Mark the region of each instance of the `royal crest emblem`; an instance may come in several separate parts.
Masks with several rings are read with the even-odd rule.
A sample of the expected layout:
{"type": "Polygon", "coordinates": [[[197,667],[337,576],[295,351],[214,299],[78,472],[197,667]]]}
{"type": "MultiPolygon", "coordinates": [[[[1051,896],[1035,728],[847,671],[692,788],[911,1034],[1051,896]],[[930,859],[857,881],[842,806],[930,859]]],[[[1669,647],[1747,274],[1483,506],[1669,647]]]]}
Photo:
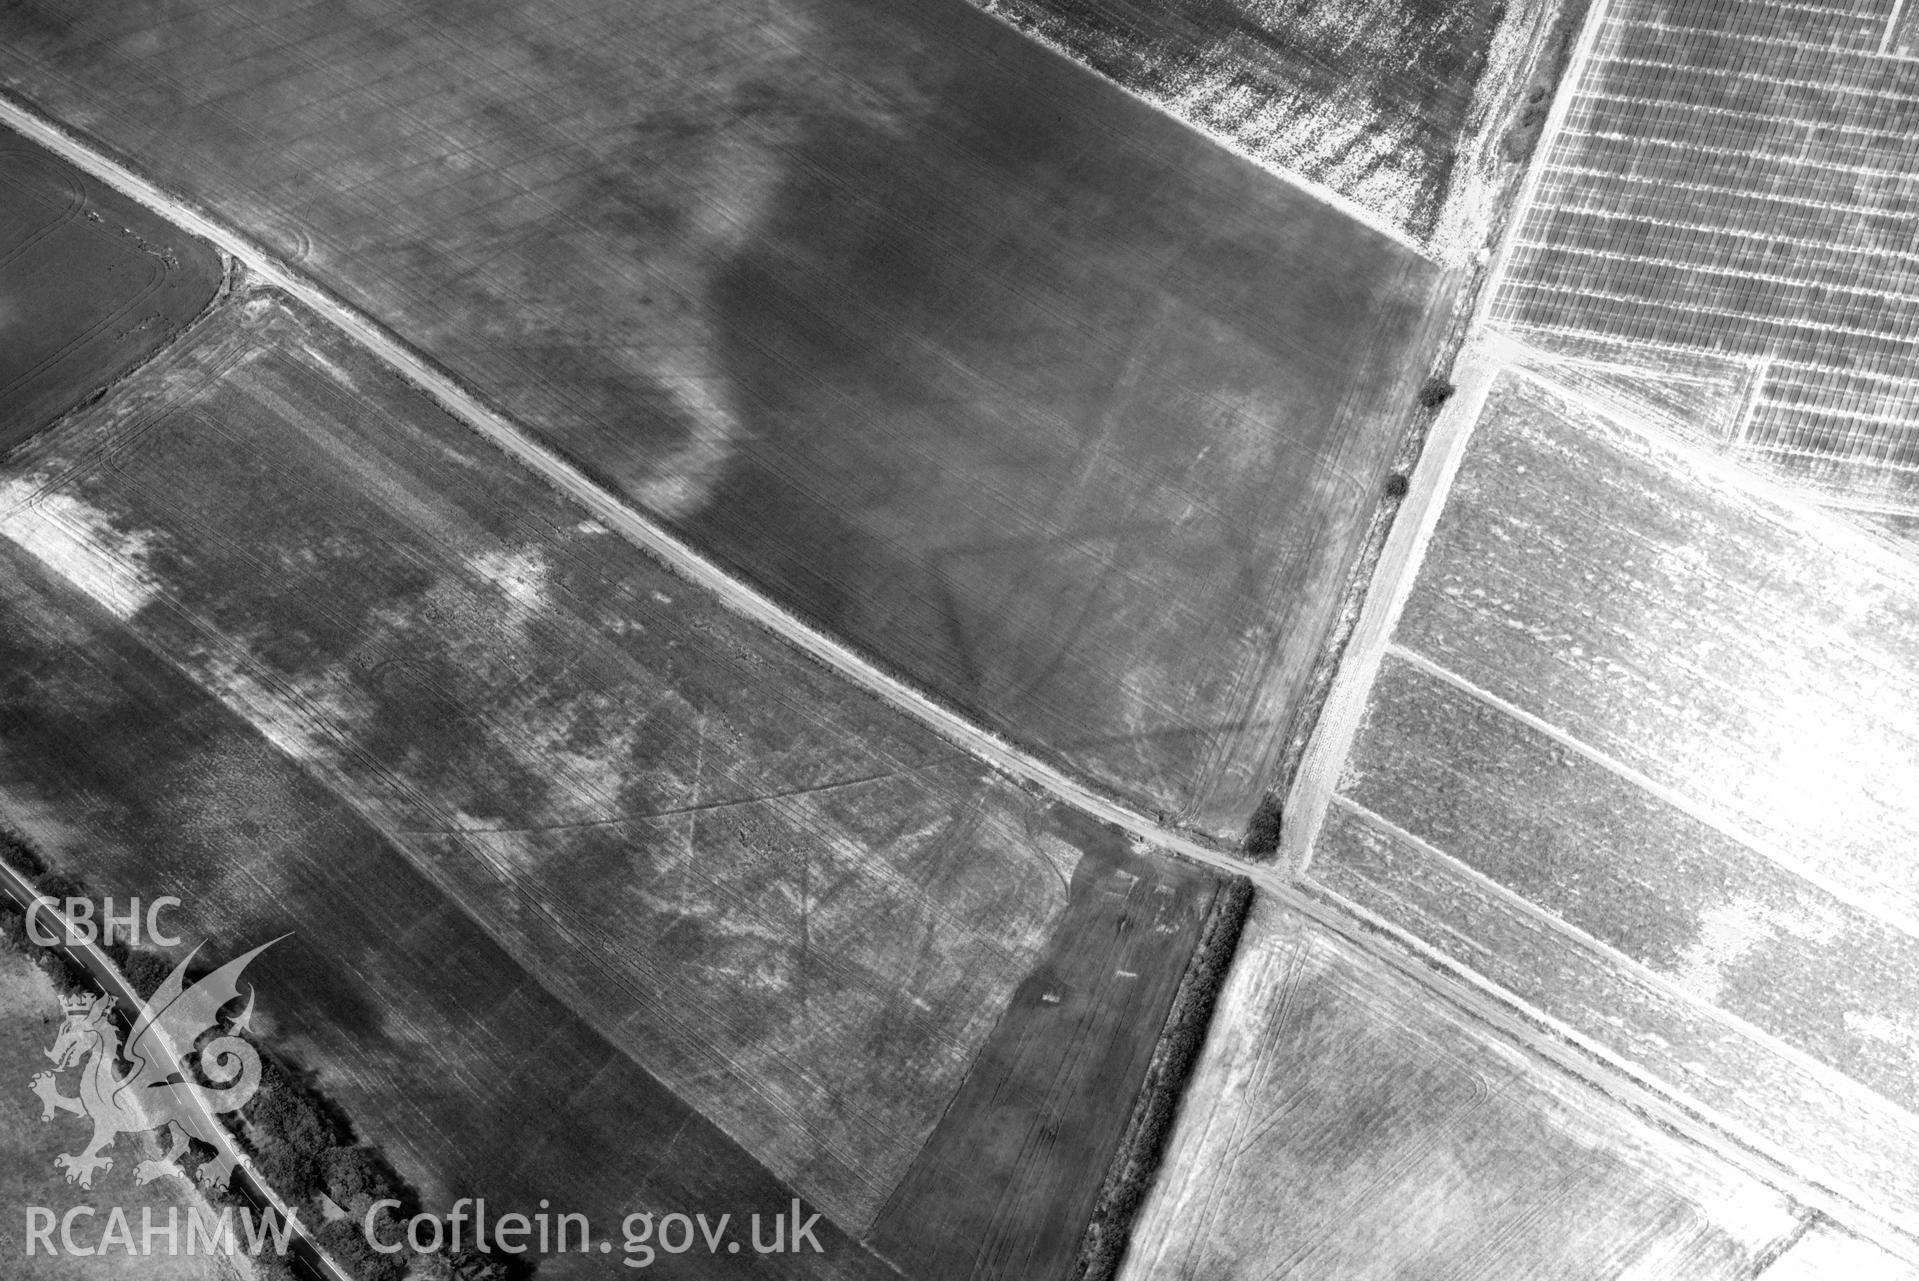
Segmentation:
{"type": "Polygon", "coordinates": [[[215,1155],[200,1166],[196,1175],[207,1187],[226,1187],[235,1164],[231,1142],[222,1142],[217,1115],[243,1108],[256,1092],[262,1071],[257,1049],[237,1034],[247,1028],[254,1005],[251,986],[243,1009],[222,1032],[219,1011],[239,997],[238,976],[271,942],[249,951],[187,987],[184,975],[193,955],[180,962],[138,1012],[123,1048],[112,995],[63,997],[62,1011],[65,1017],[53,1046],[46,1053],[56,1067],[34,1075],[30,1087],[43,1102],[43,1122],[63,1111],[94,1122],[93,1138],[81,1153],[56,1156],[68,1182],[91,1188],[95,1170],[109,1170],[114,1161],[103,1153],[122,1132],[171,1131],[171,1147],[161,1158],[138,1163],[135,1179],[141,1184],[175,1171],[192,1138],[214,1147],[215,1155]],[[60,1094],[57,1074],[79,1067],[78,1095],[60,1094]],[[212,1086],[189,1079],[189,1058],[212,1086]],[[217,1034],[198,1044],[209,1031],[217,1034]]]}

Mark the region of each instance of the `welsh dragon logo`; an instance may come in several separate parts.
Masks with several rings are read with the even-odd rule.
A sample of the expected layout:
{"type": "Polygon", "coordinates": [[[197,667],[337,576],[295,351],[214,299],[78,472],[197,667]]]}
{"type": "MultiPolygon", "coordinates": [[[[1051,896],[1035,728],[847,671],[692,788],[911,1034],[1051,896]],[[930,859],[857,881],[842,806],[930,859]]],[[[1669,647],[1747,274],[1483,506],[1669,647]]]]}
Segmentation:
{"type": "Polygon", "coordinates": [[[184,975],[193,955],[180,962],[138,1012],[123,1052],[113,995],[62,997],[63,1023],[48,1056],[56,1068],[35,1074],[30,1086],[43,1102],[42,1121],[51,1121],[59,1111],[93,1120],[94,1133],[84,1152],[55,1157],[68,1182],[91,1188],[94,1171],[110,1169],[114,1161],[103,1153],[121,1133],[172,1129],[172,1146],[160,1159],[141,1161],[134,1171],[141,1185],[177,1168],[191,1137],[212,1146],[217,1154],[198,1168],[198,1179],[210,1188],[226,1187],[235,1164],[232,1143],[222,1141],[217,1114],[239,1110],[253,1097],[261,1076],[258,1050],[237,1034],[248,1026],[254,1003],[250,986],[245,1007],[228,1028],[194,1049],[204,1034],[218,1031],[220,1009],[239,997],[238,976],[271,941],[238,957],[187,987],[184,975]],[[79,1094],[71,1097],[60,1093],[56,1074],[78,1065],[80,1070],[79,1094]],[[201,1085],[183,1075],[190,1055],[213,1086],[201,1085]]]}

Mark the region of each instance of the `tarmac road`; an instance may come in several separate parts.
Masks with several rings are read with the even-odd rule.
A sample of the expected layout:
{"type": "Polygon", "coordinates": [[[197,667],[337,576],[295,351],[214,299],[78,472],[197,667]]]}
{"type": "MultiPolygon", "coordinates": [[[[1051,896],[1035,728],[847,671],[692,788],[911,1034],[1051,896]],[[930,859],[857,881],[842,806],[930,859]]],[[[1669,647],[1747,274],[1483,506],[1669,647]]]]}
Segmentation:
{"type": "MultiPolygon", "coordinates": [[[[239,1192],[257,1207],[263,1203],[294,1229],[295,1253],[311,1272],[331,1281],[355,1281],[354,1277],[311,1241],[295,1211],[253,1171],[251,1160],[221,1123],[209,1113],[204,1131],[217,1135],[222,1152],[234,1160],[233,1180],[239,1192]]],[[[130,1015],[144,1004],[119,970],[97,943],[69,940],[62,945],[82,963],[102,990],[114,997],[130,1015]]],[[[28,912],[39,892],[20,872],[0,861],[0,889],[28,912]]],[[[173,1068],[186,1080],[192,1077],[162,1041],[173,1068]]]]}

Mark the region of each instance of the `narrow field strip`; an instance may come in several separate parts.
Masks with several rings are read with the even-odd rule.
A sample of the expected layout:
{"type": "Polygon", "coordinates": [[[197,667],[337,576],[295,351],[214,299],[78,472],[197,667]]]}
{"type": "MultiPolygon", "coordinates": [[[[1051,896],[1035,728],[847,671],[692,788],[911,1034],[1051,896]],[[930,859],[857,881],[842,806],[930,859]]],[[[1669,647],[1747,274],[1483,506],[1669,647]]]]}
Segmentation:
{"type": "MultiPolygon", "coordinates": [[[[1729,360],[1746,359],[1683,344],[1646,337],[1623,338],[1608,331],[1579,327],[1537,324],[1519,320],[1502,318],[1497,323],[1497,329],[1528,349],[1526,360],[1535,364],[1544,361],[1573,364],[1597,364],[1624,370],[1643,371],[1642,366],[1628,362],[1613,364],[1562,354],[1537,345],[1527,339],[1528,334],[1541,336],[1541,341],[1556,338],[1575,338],[1592,340],[1621,350],[1646,351],[1686,357],[1717,356],[1729,360]]],[[[1828,366],[1787,356],[1770,355],[1765,358],[1769,368],[1802,371],[1829,377],[1904,385],[1911,380],[1904,376],[1865,369],[1834,370],[1828,366]]],[[[1880,394],[1895,396],[1899,393],[1895,390],[1880,394]]]]}
{"type": "Polygon", "coordinates": [[[1903,140],[1907,135],[1896,129],[1887,129],[1850,122],[1819,122],[1804,120],[1783,120],[1777,116],[1718,105],[1696,104],[1683,100],[1619,93],[1603,88],[1581,88],[1574,93],[1575,98],[1586,102],[1667,108],[1682,119],[1697,116],[1711,116],[1753,121],[1771,128],[1782,126],[1804,129],[1809,133],[1816,129],[1847,133],[1859,133],[1903,140]]]}
{"type": "Polygon", "coordinates": [[[1610,0],[1592,0],[1574,48],[1561,77],[1534,153],[1513,199],[1512,210],[1478,293],[1452,375],[1456,387],[1427,440],[1364,597],[1359,619],[1339,659],[1328,693],[1286,797],[1280,863],[1295,875],[1303,875],[1376,674],[1401,610],[1409,598],[1480,412],[1500,373],[1513,363],[1513,345],[1494,307],[1523,252],[1520,242],[1526,212],[1536,205],[1548,158],[1562,133],[1607,18],[1610,0]]]}
{"type": "Polygon", "coordinates": [[[1719,1158],[1904,1259],[1919,1263],[1919,1246],[1904,1227],[1867,1208],[1868,1199],[1858,1187],[1815,1180],[1797,1171],[1796,1154],[1716,1109],[1678,1096],[1663,1081],[1560,1015],[1518,996],[1344,889],[1314,883],[1298,908],[1321,926],[1375,955],[1394,957],[1386,963],[1406,974],[1419,964],[1452,976],[1462,986],[1450,989],[1428,981],[1426,987],[1461,1012],[1488,1022],[1514,1042],[1562,1071],[1585,1080],[1644,1119],[1705,1148],[1719,1158]],[[1350,918],[1358,925],[1343,929],[1337,922],[1350,918]],[[1482,1003],[1497,1003],[1489,1012],[1482,1003]]]}
{"type": "Polygon", "coordinates": [[[1569,734],[1565,730],[1486,690],[1427,657],[1396,642],[1387,644],[1387,652],[1393,657],[1457,689],[1583,757],[1644,792],[1784,868],[1852,908],[1914,938],[1919,938],[1919,922],[1834,882],[1755,835],[1745,831],[1682,794],[1569,734]]]}
{"type": "Polygon", "coordinates": [[[1677,22],[1621,16],[1616,19],[1617,24],[1670,34],[1681,33],[1789,47],[1794,50],[1823,57],[1832,57],[1838,54],[1847,54],[1866,59],[1872,59],[1880,56],[1872,50],[1837,48],[1829,44],[1818,44],[1803,40],[1756,31],[1732,31],[1683,25],[1677,22]]]}
{"type": "Polygon", "coordinates": [[[1693,241],[1725,253],[1761,254],[1773,244],[1792,247],[1796,261],[1820,270],[1848,269],[1863,273],[1870,262],[1887,274],[1914,274],[1919,268],[1919,252],[1894,248],[1876,249],[1869,255],[1850,250],[1828,238],[1816,239],[1744,227],[1722,226],[1676,218],[1642,218],[1621,210],[1584,204],[1553,204],[1540,206],[1545,220],[1565,224],[1589,219],[1601,223],[1645,222],[1662,232],[1687,233],[1669,238],[1667,243],[1693,241]]]}
{"type": "Polygon", "coordinates": [[[1615,184],[1631,184],[1651,188],[1661,193],[1674,189],[1710,196],[1723,195],[1805,207],[1827,214],[1859,214],[1869,216],[1892,217],[1883,208],[1867,205],[1854,205],[1807,196],[1770,192],[1753,193],[1744,188],[1707,183],[1675,181],[1671,178],[1618,172],[1613,169],[1553,161],[1541,167],[1555,172],[1599,179],[1615,184]]]}
{"type": "Polygon", "coordinates": [[[1359,820],[1416,850],[1425,857],[1443,862],[1451,874],[1466,880],[1519,915],[1597,955],[1638,982],[1683,1005],[1694,1008],[1809,1073],[1860,1110],[1879,1114],[1880,1122],[1893,1125],[1912,1119],[1871,1089],[1740,1015],[1703,1001],[1642,960],[1530,900],[1472,865],[1351,798],[1339,795],[1333,803],[1359,820]]]}
{"type": "Polygon", "coordinates": [[[1702,140],[1646,137],[1605,129],[1568,129],[1561,136],[1586,138],[1645,147],[1666,147],[1730,159],[1775,164],[1794,168],[1831,170],[1847,174],[1891,179],[1898,183],[1919,183],[1919,176],[1909,171],[1817,160],[1810,157],[1823,149],[1823,145],[1809,138],[1802,154],[1748,150],[1716,144],[1702,140]]]}
{"type": "MultiPolygon", "coordinates": [[[[1800,80],[1774,76],[1769,78],[1770,83],[1784,87],[1813,90],[1837,96],[1843,94],[1865,99],[1873,103],[1900,104],[1919,102],[1919,94],[1880,89],[1872,86],[1830,81],[1800,80]]],[[[1688,63],[1669,62],[1657,59],[1625,57],[1609,57],[1605,60],[1611,65],[1646,69],[1658,72],[1672,72],[1718,79],[1733,79],[1729,73],[1688,63]]],[[[1823,51],[1836,58],[1845,51],[1823,51]]],[[[1864,61],[1877,62],[1877,57],[1866,57],[1864,61]]]]}
{"type": "Polygon", "coordinates": [[[1900,302],[1919,302],[1919,294],[1847,284],[1828,284],[1780,274],[1741,270],[1725,265],[1684,260],[1674,257],[1628,253],[1599,246],[1573,245],[1529,239],[1518,242],[1526,249],[1598,258],[1650,267],[1669,267],[1683,272],[1743,279],[1757,279],[1803,289],[1816,285],[1830,292],[1854,294],[1900,302]]]}

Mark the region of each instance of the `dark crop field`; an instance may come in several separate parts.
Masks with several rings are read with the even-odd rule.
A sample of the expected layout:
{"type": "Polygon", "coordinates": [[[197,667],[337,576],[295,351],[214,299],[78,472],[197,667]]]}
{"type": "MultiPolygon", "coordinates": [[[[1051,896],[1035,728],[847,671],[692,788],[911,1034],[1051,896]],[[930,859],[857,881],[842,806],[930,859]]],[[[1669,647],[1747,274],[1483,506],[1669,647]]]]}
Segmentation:
{"type": "MultiPolygon", "coordinates": [[[[586,1216],[603,1238],[629,1213],[706,1207],[746,1214],[788,1204],[792,1193],[714,1125],[573,1011],[393,844],[289,755],[146,646],[116,617],[8,541],[0,540],[0,657],[0,803],[59,870],[82,875],[101,894],[181,897],[168,926],[221,959],[291,931],[247,970],[259,998],[254,1027],[273,1050],[316,1072],[321,1089],[346,1111],[362,1140],[377,1143],[437,1213],[459,1196],[487,1196],[497,1212],[533,1212],[539,1198],[586,1216]]],[[[828,1221],[822,1240],[829,1253],[792,1259],[786,1276],[825,1278],[893,1277],[828,1221]]],[[[618,1262],[555,1256],[542,1260],[540,1278],[619,1275],[618,1262]]],[[[684,1276],[734,1275],[697,1255],[686,1256],[684,1276]]]]}
{"type": "Polygon", "coordinates": [[[321,776],[547,984],[564,993],[606,1035],[760,1146],[821,1203],[873,1208],[910,1157],[1063,907],[1071,857],[1030,848],[1023,797],[739,624],[495,457],[472,435],[271,300],[256,297],[213,318],[192,348],[170,353],[103,411],[16,457],[7,532],[84,582],[86,575],[49,546],[69,539],[73,557],[107,561],[143,602],[128,617],[137,633],[321,776]]]}
{"type": "MultiPolygon", "coordinates": [[[[1219,878],[1129,852],[1116,835],[1056,812],[731,615],[551,494],[344,341],[266,293],[240,294],[104,401],[15,453],[0,480],[0,548],[9,557],[0,807],[103,892],[182,893],[225,947],[295,929],[261,980],[284,993],[271,1015],[360,1125],[429,1195],[572,1196],[606,1214],[706,1203],[752,1211],[791,1188],[853,1235],[864,1234],[929,1142],[1043,1170],[1006,1247],[1030,1227],[1076,1241],[1193,948],[1190,927],[1219,878]],[[1062,1145],[1056,1108],[988,1109],[975,1131],[950,1104],[980,1094],[980,1071],[1016,1098],[1044,1099],[1063,1062],[1101,1087],[1075,1103],[1062,1145]],[[1044,974],[1087,967],[1086,988],[1060,1009],[1006,1013],[1044,974]],[[1153,930],[1110,956],[1079,941],[1130,929],[1136,916],[1153,930]],[[1183,896],[1167,915],[1151,888],[1163,882],[1183,896]],[[1141,876],[1136,903],[1108,888],[1141,876]]],[[[850,1276],[876,1265],[842,1237],[850,1276]]],[[[913,1247],[911,1225],[895,1219],[892,1240],[913,1247]]]]}
{"type": "Polygon", "coordinates": [[[1783,1162],[1905,1224],[1919,1222],[1919,1097],[1912,1070],[1919,996],[1919,886],[1911,861],[1919,764],[1919,578],[1895,552],[1831,520],[1759,498],[1680,447],[1579,408],[1519,373],[1504,374],[1487,402],[1375,683],[1308,871],[1313,880],[1392,920],[1713,1110],[1783,1162]]]}
{"type": "Polygon", "coordinates": [[[1713,445],[1828,502],[1909,513],[1919,508],[1919,259],[1911,234],[1919,203],[1919,60],[1881,56],[1894,4],[1825,7],[1760,3],[1675,6],[1634,0],[1608,8],[1597,48],[1520,229],[1519,248],[1495,311],[1519,336],[1551,346],[1594,337],[1617,341],[1637,381],[1658,386],[1701,353],[1743,365],[1750,390],[1713,423],[1713,445]]]}
{"type": "Polygon", "coordinates": [[[1146,1210],[1125,1275],[1129,1281],[1206,1281],[1227,1276],[1267,1279],[1456,1277],[1671,1281],[1742,1281],[1801,1227],[1794,1206],[1750,1177],[1721,1168],[1601,1095],[1502,1051],[1483,1028],[1453,1013],[1429,991],[1268,899],[1255,909],[1179,1123],[1166,1177],[1146,1210]]]}
{"type": "Polygon", "coordinates": [[[965,5],[783,0],[636,8],[554,0],[521,6],[328,7],[274,0],[246,9],[167,0],[132,16],[31,1],[0,12],[0,81],[74,123],[346,296],[588,469],[778,597],[979,720],[1149,810],[1236,837],[1270,776],[1447,312],[1448,285],[1432,266],[965,5]]]}
{"type": "Polygon", "coordinates": [[[1434,231],[1460,149],[1468,145],[1469,110],[1496,32],[1507,15],[1507,0],[1435,3],[1430,0],[1354,0],[1281,6],[1244,0],[1176,0],[1172,3],[1098,0],[976,0],[988,10],[1266,163],[1325,185],[1417,239],[1434,231]]]}
{"type": "Polygon", "coordinates": [[[222,266],[214,251],[41,149],[0,130],[0,454],[146,358],[203,310],[221,284],[222,266]]]}
{"type": "Polygon", "coordinates": [[[917,1281],[965,1281],[978,1277],[1071,1278],[1102,1181],[1087,1175],[1110,1167],[1122,1136],[1111,1120],[1122,1104],[1129,1113],[1155,1046],[1140,1030],[1162,1028],[1205,931],[1219,911],[1237,910],[1222,878],[1205,869],[1148,855],[1091,822],[1081,822],[1076,841],[1083,853],[1074,871],[1069,905],[1044,954],[1016,993],[969,1076],[874,1227],[874,1245],[917,1281]]]}

